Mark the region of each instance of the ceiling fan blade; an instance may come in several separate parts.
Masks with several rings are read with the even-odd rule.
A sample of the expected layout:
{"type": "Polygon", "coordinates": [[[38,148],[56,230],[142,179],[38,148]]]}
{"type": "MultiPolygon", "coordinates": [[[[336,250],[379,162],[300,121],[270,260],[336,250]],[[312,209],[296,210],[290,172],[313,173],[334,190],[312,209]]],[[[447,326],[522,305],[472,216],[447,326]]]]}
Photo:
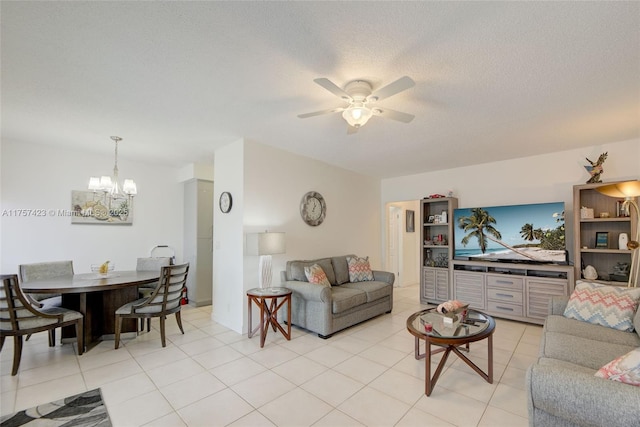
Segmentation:
{"type": "Polygon", "coordinates": [[[352,97],[342,89],[326,78],[318,78],[313,81],[321,86],[335,95],[346,101],[352,101],[352,97]]]}
{"type": "Polygon", "coordinates": [[[336,108],[324,110],[313,112],[303,114],[299,114],[298,117],[301,118],[305,118],[312,117],[320,115],[332,113],[339,112],[343,111],[345,109],[343,107],[340,107],[336,108]]]}
{"type": "Polygon", "coordinates": [[[375,107],[373,110],[374,114],[382,117],[402,122],[407,123],[411,122],[415,117],[414,115],[385,108],[375,107]]]}
{"type": "Polygon", "coordinates": [[[357,132],[359,128],[352,126],[348,125],[347,131],[347,135],[351,135],[357,133],[357,132]]]}
{"type": "Polygon", "coordinates": [[[415,83],[410,77],[405,76],[379,89],[371,94],[368,98],[369,101],[373,102],[381,100],[392,96],[398,93],[413,87],[415,83]]]}

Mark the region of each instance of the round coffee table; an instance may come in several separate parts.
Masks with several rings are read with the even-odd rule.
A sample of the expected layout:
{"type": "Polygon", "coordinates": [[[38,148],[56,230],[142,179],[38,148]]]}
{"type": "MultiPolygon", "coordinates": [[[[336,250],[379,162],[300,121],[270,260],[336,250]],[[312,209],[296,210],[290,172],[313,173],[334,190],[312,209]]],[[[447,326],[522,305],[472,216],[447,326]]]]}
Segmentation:
{"type": "Polygon", "coordinates": [[[468,310],[467,319],[470,323],[463,323],[459,314],[452,322],[448,322],[445,316],[436,312],[435,307],[412,314],[406,321],[407,329],[415,338],[415,359],[425,359],[425,394],[429,397],[444,367],[450,352],[454,353],[484,379],[489,383],[493,383],[493,359],[492,338],[495,328],[495,320],[490,316],[472,309],[468,310]],[[460,350],[469,351],[469,343],[478,341],[488,338],[488,368],[486,373],[482,370],[466,356],[460,350]],[[431,355],[443,352],[444,353],[432,378],[431,376],[431,355]],[[419,353],[419,343],[420,339],[425,340],[426,346],[424,355],[419,353]],[[441,348],[431,351],[431,344],[441,348]],[[427,333],[425,325],[431,330],[427,333]]]}

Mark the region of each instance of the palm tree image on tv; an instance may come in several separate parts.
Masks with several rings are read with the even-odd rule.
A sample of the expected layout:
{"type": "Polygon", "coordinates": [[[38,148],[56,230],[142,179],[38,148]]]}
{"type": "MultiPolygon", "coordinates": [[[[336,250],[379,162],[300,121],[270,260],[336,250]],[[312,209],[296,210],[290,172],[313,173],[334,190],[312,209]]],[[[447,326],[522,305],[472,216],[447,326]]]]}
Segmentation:
{"type": "MultiPolygon", "coordinates": [[[[564,211],[549,213],[549,206],[539,205],[524,206],[460,209],[455,219],[458,227],[465,232],[459,242],[464,249],[468,245],[474,249],[466,251],[472,257],[487,259],[531,260],[541,262],[561,262],[565,260],[565,246],[564,211]],[[555,223],[555,227],[550,224],[552,218],[555,223]],[[499,223],[501,217],[505,224],[499,223]],[[542,224],[535,224],[536,220],[542,224]],[[518,224],[518,218],[522,221],[518,224]]],[[[456,253],[463,253],[462,249],[456,248],[456,253]]]]}
{"type": "Polygon", "coordinates": [[[561,223],[554,229],[548,230],[544,230],[541,228],[534,228],[533,224],[528,223],[522,226],[520,233],[524,240],[530,241],[539,240],[540,242],[539,247],[548,250],[563,250],[565,247],[565,236],[564,215],[564,211],[560,213],[554,213],[553,215],[557,223],[561,223]]]}

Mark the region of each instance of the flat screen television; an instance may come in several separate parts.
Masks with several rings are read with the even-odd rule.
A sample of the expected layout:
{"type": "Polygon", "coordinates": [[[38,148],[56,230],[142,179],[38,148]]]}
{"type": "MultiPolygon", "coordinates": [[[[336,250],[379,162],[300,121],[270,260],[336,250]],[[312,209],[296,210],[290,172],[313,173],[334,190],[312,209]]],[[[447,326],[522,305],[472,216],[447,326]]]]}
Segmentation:
{"type": "Polygon", "coordinates": [[[565,237],[564,202],[466,208],[454,209],[454,258],[460,260],[564,264],[568,264],[565,237]]]}

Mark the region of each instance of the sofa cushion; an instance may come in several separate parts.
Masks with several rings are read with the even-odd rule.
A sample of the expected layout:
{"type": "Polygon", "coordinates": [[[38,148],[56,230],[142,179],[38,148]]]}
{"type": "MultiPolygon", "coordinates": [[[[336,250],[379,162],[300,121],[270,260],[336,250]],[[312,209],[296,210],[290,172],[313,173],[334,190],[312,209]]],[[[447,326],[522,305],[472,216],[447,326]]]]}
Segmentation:
{"type": "Polygon", "coordinates": [[[309,283],[322,285],[325,286],[331,286],[324,271],[318,264],[314,264],[308,267],[304,267],[305,275],[309,283]]]}
{"type": "Polygon", "coordinates": [[[332,288],[332,313],[337,314],[348,310],[359,305],[367,303],[367,294],[361,290],[349,288],[342,286],[332,288]]]}
{"type": "Polygon", "coordinates": [[[581,281],[577,281],[575,289],[570,298],[564,313],[565,317],[583,321],[624,331],[634,331],[633,318],[638,306],[638,300],[640,300],[640,289],[625,288],[581,281]]]}
{"type": "Polygon", "coordinates": [[[569,319],[562,316],[555,315],[551,315],[547,317],[544,328],[544,332],[552,332],[565,334],[602,342],[610,344],[618,344],[633,347],[640,347],[640,338],[637,334],[617,330],[602,326],[592,324],[573,319],[569,319]]]}
{"type": "MultiPolygon", "coordinates": [[[[632,346],[610,343],[563,333],[546,331],[542,338],[540,351],[542,357],[552,358],[562,360],[579,365],[591,368],[595,371],[607,363],[619,356],[628,352],[635,347],[632,346]]],[[[627,333],[630,335],[636,335],[632,333],[627,333]]]]}
{"type": "Polygon", "coordinates": [[[347,255],[345,256],[333,257],[331,258],[333,266],[336,279],[336,284],[339,285],[349,282],[349,269],[347,261],[347,257],[355,257],[355,255],[347,255]]]}
{"type": "Polygon", "coordinates": [[[368,257],[347,257],[347,261],[349,270],[349,281],[353,283],[357,282],[370,281],[374,280],[372,271],[369,262],[368,257]]]}
{"type": "Polygon", "coordinates": [[[304,282],[308,281],[305,274],[304,267],[310,267],[314,264],[318,264],[322,268],[331,284],[336,284],[335,276],[330,258],[322,258],[324,259],[312,260],[305,260],[287,261],[287,271],[289,280],[304,281],[304,282]]]}
{"type": "Polygon", "coordinates": [[[386,282],[372,281],[363,282],[349,283],[343,285],[343,287],[351,289],[355,289],[361,291],[365,293],[367,298],[366,302],[371,302],[380,299],[384,297],[390,296],[393,291],[393,287],[386,282]]]}
{"type": "Polygon", "coordinates": [[[637,348],[615,359],[598,370],[595,375],[598,377],[620,382],[635,386],[640,386],[640,348],[637,348]]]}

